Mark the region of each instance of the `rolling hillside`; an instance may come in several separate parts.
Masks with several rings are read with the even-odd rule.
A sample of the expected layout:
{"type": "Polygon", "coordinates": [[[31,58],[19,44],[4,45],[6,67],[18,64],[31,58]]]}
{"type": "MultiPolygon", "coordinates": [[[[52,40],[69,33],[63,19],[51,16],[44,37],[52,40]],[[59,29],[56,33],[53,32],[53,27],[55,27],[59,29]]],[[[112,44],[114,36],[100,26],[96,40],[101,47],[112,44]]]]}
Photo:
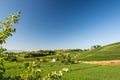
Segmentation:
{"type": "Polygon", "coordinates": [[[120,42],[111,44],[98,48],[94,50],[88,51],[81,53],[81,55],[79,57],[80,60],[85,61],[98,61],[111,60],[119,60],[120,58],[120,42]]]}

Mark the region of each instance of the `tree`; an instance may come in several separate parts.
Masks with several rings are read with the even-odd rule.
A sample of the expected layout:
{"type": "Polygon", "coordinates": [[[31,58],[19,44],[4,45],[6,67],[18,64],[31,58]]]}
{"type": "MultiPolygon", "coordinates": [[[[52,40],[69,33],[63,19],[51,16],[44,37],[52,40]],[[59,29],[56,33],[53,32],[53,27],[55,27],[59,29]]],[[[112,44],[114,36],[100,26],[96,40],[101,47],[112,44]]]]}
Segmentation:
{"type": "Polygon", "coordinates": [[[7,49],[3,49],[2,46],[3,43],[6,43],[6,39],[10,36],[12,36],[12,33],[16,32],[16,28],[13,27],[13,23],[14,24],[18,23],[20,14],[20,12],[17,12],[13,13],[7,16],[5,20],[1,20],[0,23],[0,53],[1,53],[7,49]]]}
{"type": "MultiPolygon", "coordinates": [[[[1,20],[0,23],[0,53],[4,53],[3,52],[3,51],[7,50],[3,48],[2,45],[4,43],[6,43],[6,39],[10,36],[12,36],[12,33],[16,32],[16,28],[13,27],[13,23],[14,24],[18,23],[20,14],[20,12],[17,12],[13,13],[7,16],[5,20],[1,20]]],[[[0,79],[4,80],[2,79],[4,79],[3,75],[5,71],[5,68],[4,67],[2,55],[0,54],[0,79]]]]}
{"type": "Polygon", "coordinates": [[[93,45],[95,46],[91,46],[91,48],[92,50],[98,48],[102,46],[100,45],[93,45]]]}

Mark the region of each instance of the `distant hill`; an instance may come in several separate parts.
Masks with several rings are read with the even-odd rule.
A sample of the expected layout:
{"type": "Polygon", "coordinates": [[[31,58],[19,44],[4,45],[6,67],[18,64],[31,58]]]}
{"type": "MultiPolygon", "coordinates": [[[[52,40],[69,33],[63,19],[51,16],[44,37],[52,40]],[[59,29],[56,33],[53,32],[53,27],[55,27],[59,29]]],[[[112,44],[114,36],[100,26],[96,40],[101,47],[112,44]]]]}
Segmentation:
{"type": "Polygon", "coordinates": [[[88,51],[81,53],[81,55],[79,57],[80,60],[87,61],[97,61],[110,60],[119,60],[120,58],[120,42],[116,43],[115,43],[104,46],[90,51],[88,51]]]}
{"type": "Polygon", "coordinates": [[[22,52],[28,52],[30,51],[20,50],[8,50],[5,52],[17,52],[15,53],[22,52]]]}

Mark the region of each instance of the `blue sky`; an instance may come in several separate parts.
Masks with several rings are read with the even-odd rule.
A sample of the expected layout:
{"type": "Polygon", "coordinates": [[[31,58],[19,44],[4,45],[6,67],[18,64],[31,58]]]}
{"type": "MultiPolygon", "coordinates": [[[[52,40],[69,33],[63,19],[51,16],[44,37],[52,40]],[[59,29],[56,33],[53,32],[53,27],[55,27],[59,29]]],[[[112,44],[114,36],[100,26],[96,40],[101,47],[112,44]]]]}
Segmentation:
{"type": "Polygon", "coordinates": [[[14,36],[7,39],[7,44],[4,44],[4,47],[11,50],[29,50],[50,49],[64,49],[79,48],[83,49],[86,48],[90,48],[90,46],[98,44],[101,45],[106,45],[110,43],[119,42],[120,40],[120,0],[10,0],[12,1],[6,0],[0,0],[0,11],[1,9],[0,16],[1,21],[3,19],[9,14],[16,11],[21,11],[20,21],[19,24],[14,25],[15,28],[16,26],[17,32],[12,35],[14,36]]]}

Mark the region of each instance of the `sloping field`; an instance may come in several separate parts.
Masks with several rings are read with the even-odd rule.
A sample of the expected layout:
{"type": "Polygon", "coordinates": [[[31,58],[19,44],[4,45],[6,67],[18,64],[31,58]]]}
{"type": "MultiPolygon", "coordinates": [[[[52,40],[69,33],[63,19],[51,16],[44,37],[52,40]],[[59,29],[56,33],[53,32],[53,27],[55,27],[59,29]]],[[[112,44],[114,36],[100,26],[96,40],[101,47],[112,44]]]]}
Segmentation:
{"type": "Polygon", "coordinates": [[[83,61],[100,61],[113,60],[119,60],[120,58],[120,42],[116,43],[108,45],[98,48],[94,50],[83,52],[79,57],[80,60],[83,61]]]}

